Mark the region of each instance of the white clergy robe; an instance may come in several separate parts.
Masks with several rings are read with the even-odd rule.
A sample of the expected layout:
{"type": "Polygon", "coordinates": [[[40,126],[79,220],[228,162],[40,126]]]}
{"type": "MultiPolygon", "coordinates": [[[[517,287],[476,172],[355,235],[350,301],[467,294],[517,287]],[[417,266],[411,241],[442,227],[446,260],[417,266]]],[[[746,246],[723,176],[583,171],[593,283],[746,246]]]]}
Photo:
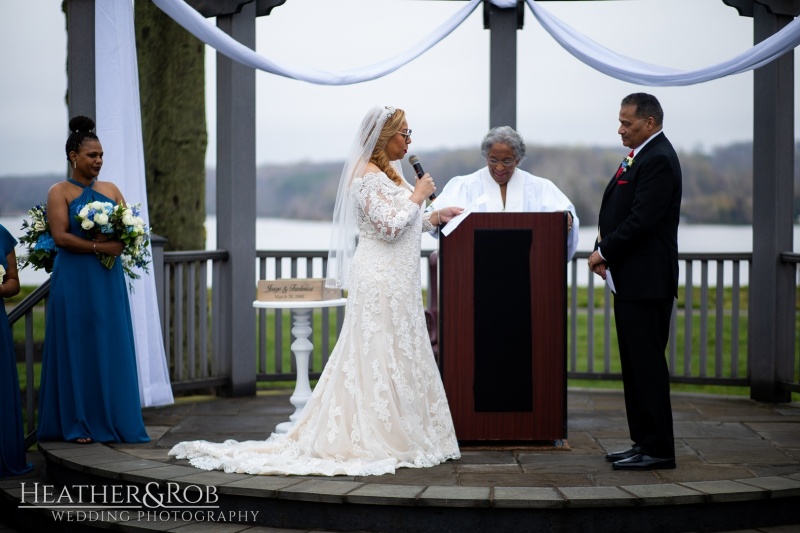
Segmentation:
{"type": "MultiPolygon", "coordinates": [[[[572,230],[567,233],[567,260],[570,261],[577,248],[579,231],[579,219],[571,202],[554,183],[547,179],[536,176],[520,169],[516,168],[506,187],[506,203],[503,205],[500,187],[492,177],[487,167],[483,167],[470,175],[453,177],[427,209],[430,211],[452,206],[467,208],[481,196],[485,194],[489,201],[473,209],[478,212],[542,212],[571,211],[573,219],[572,230]]],[[[436,231],[430,233],[435,236],[436,231]]]]}

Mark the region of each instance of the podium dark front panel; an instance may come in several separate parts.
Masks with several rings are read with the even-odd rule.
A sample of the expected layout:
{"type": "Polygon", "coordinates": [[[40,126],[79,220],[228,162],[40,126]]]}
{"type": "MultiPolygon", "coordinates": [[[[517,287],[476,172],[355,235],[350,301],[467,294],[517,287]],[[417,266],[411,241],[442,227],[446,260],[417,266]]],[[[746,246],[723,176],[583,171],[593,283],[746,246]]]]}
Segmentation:
{"type": "Polygon", "coordinates": [[[531,321],[531,273],[530,254],[532,239],[532,229],[476,229],[474,233],[474,319],[476,326],[472,332],[474,345],[474,409],[481,412],[504,411],[519,411],[530,412],[532,408],[532,363],[533,357],[530,327],[531,321]],[[498,278],[497,258],[503,257],[502,276],[498,278]]]}
{"type": "Polygon", "coordinates": [[[450,235],[439,239],[439,362],[457,436],[460,441],[539,441],[566,438],[566,222],[564,213],[472,213],[450,235]]]}

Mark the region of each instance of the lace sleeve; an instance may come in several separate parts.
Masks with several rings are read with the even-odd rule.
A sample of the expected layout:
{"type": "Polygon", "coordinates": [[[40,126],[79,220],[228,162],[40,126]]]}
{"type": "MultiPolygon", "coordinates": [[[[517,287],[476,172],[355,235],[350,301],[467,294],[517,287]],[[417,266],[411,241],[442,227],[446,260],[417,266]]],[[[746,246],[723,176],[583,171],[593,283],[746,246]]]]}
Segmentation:
{"type": "Polygon", "coordinates": [[[433,216],[433,211],[423,213],[422,226],[422,232],[427,232],[434,231],[437,227],[430,221],[433,216]]]}
{"type": "Polygon", "coordinates": [[[391,242],[397,239],[420,215],[420,207],[405,196],[405,191],[397,186],[382,173],[364,176],[360,184],[356,184],[355,193],[356,205],[361,226],[365,223],[369,225],[374,232],[383,239],[391,242]]]}

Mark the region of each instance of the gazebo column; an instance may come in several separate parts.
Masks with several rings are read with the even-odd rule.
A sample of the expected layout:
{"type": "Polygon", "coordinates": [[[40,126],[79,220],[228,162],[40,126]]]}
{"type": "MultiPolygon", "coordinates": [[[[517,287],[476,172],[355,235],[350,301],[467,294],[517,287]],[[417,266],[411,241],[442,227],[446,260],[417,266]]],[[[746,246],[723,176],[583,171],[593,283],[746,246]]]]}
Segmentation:
{"type": "Polygon", "coordinates": [[[524,5],[523,1],[518,1],[515,8],[500,8],[484,0],[484,27],[490,31],[490,128],[501,126],[509,126],[516,129],[517,107],[517,30],[522,28],[523,22],[524,5]]]}
{"type": "MultiPolygon", "coordinates": [[[[222,286],[215,293],[220,300],[220,316],[213,318],[220,321],[220,341],[221,353],[216,354],[229,366],[231,379],[229,393],[234,396],[253,395],[256,390],[256,342],[255,322],[252,304],[256,296],[256,230],[256,184],[255,71],[217,53],[217,166],[216,171],[217,193],[217,247],[229,251],[229,258],[222,268],[222,286]]],[[[255,49],[256,2],[251,2],[241,6],[238,13],[217,16],[217,26],[245,46],[255,49]]]]}
{"type": "MultiPolygon", "coordinates": [[[[794,52],[790,52],[754,71],[753,200],[753,260],[750,271],[748,325],[748,355],[751,384],[751,398],[767,402],[785,402],[790,400],[790,392],[781,386],[781,382],[792,381],[794,365],[794,287],[795,265],[781,262],[780,254],[793,249],[793,219],[794,113],[794,52]]],[[[736,8],[741,16],[751,16],[754,20],[754,44],[759,43],[782,29],[800,13],[800,0],[723,0],[726,4],[736,8]]]]}
{"type": "MultiPolygon", "coordinates": [[[[794,52],[790,52],[755,71],[754,77],[753,206],[753,263],[750,276],[749,339],[749,356],[751,376],[751,397],[757,400],[775,402],[790,401],[790,392],[781,388],[781,382],[792,381],[794,337],[794,264],[780,262],[780,253],[793,250],[793,234],[794,100],[794,52]]],[[[758,43],[779,31],[794,19],[791,15],[771,13],[765,5],[755,2],[754,7],[754,42],[758,43]]]]}
{"type": "Polygon", "coordinates": [[[68,34],[67,45],[68,69],[68,83],[67,94],[69,118],[79,115],[87,116],[96,121],[95,56],[95,0],[69,0],[66,6],[66,14],[68,34]]]}

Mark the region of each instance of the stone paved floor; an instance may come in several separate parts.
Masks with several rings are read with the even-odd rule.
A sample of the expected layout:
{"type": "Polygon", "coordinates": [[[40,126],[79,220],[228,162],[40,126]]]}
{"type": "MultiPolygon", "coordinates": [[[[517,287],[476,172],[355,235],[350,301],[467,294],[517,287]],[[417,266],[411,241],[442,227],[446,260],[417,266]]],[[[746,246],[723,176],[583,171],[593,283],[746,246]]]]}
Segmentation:
{"type": "MultiPolygon", "coordinates": [[[[241,485],[243,490],[267,485],[306,482],[285,490],[305,493],[319,485],[319,498],[341,498],[340,493],[354,499],[382,494],[399,500],[426,487],[425,495],[415,497],[446,501],[459,498],[483,505],[490,490],[495,504],[514,507],[534,498],[565,500],[580,507],[582,501],[610,498],[670,499],[672,503],[688,503],[700,493],[734,499],[762,498],[761,490],[779,490],[796,495],[800,492],[800,403],[767,405],[744,398],[676,393],[672,395],[678,469],[647,472],[617,472],[604,459],[605,452],[629,446],[621,391],[573,389],[568,391],[568,449],[480,449],[462,448],[462,459],[427,469],[400,469],[393,475],[361,477],[307,478],[256,476],[199,471],[187,474],[188,462],[168,457],[167,452],[177,441],[203,439],[211,441],[264,439],[295,410],[289,403],[289,392],[263,392],[254,397],[240,398],[194,397],[178,399],[174,406],[144,409],[145,423],[153,441],[138,445],[84,446],[61,443],[50,443],[48,453],[83,464],[100,463],[99,468],[110,472],[141,468],[123,475],[129,482],[180,477],[185,480],[241,485]],[[106,456],[121,453],[139,458],[132,462],[106,456]],[[329,480],[351,482],[340,485],[329,480]]],[[[796,525],[744,530],[738,533],[786,533],[800,531],[800,517],[796,525]]],[[[0,525],[0,533],[11,530],[0,525]]]]}
{"type": "MultiPolygon", "coordinates": [[[[621,391],[571,389],[568,393],[568,450],[476,450],[463,447],[461,460],[425,469],[400,469],[393,475],[363,477],[357,480],[366,483],[458,486],[555,487],[612,486],[715,481],[796,474],[800,477],[800,404],[762,404],[743,397],[681,394],[674,393],[672,398],[678,469],[647,472],[615,472],[603,456],[607,450],[623,449],[630,446],[621,391]]],[[[177,441],[202,439],[211,441],[263,439],[293,412],[286,392],[263,392],[254,397],[240,398],[195,397],[179,399],[174,406],[145,409],[145,421],[153,440],[148,446],[114,445],[117,449],[148,459],[180,464],[189,463],[168,458],[166,453],[177,441]]]]}

